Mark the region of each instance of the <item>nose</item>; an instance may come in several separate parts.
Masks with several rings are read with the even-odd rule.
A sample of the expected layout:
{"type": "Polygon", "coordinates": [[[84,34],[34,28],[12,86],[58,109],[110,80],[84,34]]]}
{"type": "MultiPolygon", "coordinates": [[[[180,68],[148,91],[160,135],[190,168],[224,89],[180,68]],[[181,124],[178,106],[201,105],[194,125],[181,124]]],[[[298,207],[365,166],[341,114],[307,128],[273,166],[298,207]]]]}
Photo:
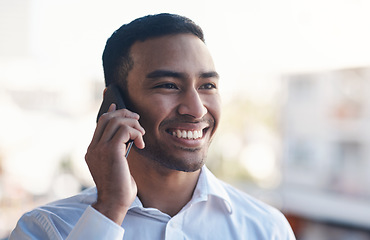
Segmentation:
{"type": "Polygon", "coordinates": [[[181,102],[178,108],[178,113],[182,115],[188,115],[194,117],[192,118],[201,119],[207,112],[207,108],[205,107],[200,95],[199,94],[196,90],[197,89],[192,89],[186,92],[185,92],[181,100],[181,102]]]}

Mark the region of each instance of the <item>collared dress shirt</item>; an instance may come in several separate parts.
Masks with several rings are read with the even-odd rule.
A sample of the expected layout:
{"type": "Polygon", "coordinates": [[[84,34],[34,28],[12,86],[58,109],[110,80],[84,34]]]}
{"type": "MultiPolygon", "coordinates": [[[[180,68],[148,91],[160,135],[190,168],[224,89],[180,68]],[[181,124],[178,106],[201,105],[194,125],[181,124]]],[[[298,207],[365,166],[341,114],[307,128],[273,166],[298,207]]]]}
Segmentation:
{"type": "Polygon", "coordinates": [[[95,187],[88,189],[73,197],[57,201],[35,209],[23,215],[10,235],[10,240],[27,239],[87,239],[91,240],[98,239],[113,240],[117,239],[138,240],[144,239],[157,240],[169,239],[174,240],[189,240],[206,239],[215,240],[219,239],[226,240],[241,240],[245,239],[252,240],[294,240],[295,238],[289,223],[280,211],[219,180],[204,166],[202,170],[192,198],[188,203],[179,213],[172,217],[154,208],[144,208],[138,197],[133,202],[121,226],[118,225],[90,206],[97,200],[97,192],[95,187]]]}

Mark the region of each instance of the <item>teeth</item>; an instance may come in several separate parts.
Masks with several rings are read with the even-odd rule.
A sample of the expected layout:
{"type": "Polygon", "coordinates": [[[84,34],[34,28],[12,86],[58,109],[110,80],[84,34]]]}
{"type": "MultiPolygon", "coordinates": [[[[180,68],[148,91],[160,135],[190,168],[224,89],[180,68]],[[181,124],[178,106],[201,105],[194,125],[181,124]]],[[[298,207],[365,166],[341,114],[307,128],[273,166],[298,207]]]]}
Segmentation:
{"type": "Polygon", "coordinates": [[[198,138],[198,134],[199,132],[198,131],[194,131],[193,138],[196,139],[198,138]]]}
{"type": "Polygon", "coordinates": [[[187,133],[187,138],[189,139],[193,139],[193,132],[189,131],[187,133]]]}
{"type": "Polygon", "coordinates": [[[202,130],[196,131],[198,130],[192,131],[188,131],[182,130],[184,131],[179,130],[177,130],[172,132],[172,135],[178,137],[178,138],[191,139],[195,139],[202,138],[203,134],[202,130]]]}

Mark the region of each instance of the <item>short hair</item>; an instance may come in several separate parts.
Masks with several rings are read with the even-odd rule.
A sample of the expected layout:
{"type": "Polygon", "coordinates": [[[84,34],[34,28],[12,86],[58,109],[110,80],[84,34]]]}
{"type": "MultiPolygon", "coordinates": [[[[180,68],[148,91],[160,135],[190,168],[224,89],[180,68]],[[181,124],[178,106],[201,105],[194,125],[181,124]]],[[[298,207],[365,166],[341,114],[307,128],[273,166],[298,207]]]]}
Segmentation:
{"type": "Polygon", "coordinates": [[[123,25],[113,33],[111,37],[107,41],[102,57],[105,81],[105,85],[107,86],[113,83],[118,85],[124,93],[127,93],[127,83],[126,79],[130,70],[132,69],[134,63],[130,55],[130,50],[133,44],[138,41],[144,41],[148,39],[168,35],[186,33],[194,34],[196,36],[205,43],[202,29],[191,20],[183,16],[165,13],[155,15],[148,15],[137,19],[127,24],[123,25]]]}

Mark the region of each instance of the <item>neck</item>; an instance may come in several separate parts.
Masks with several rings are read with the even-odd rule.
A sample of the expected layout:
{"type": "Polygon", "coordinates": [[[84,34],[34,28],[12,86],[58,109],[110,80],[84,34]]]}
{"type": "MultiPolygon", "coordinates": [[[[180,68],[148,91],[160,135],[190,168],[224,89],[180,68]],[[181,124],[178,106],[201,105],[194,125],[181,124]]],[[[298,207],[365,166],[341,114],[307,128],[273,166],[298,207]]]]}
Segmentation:
{"type": "Polygon", "coordinates": [[[155,208],[171,216],[171,217],[177,214],[191,199],[199,177],[200,170],[193,172],[186,172],[178,171],[166,168],[152,161],[133,154],[129,159],[130,170],[132,175],[134,178],[138,188],[138,195],[144,207],[155,208]]]}

